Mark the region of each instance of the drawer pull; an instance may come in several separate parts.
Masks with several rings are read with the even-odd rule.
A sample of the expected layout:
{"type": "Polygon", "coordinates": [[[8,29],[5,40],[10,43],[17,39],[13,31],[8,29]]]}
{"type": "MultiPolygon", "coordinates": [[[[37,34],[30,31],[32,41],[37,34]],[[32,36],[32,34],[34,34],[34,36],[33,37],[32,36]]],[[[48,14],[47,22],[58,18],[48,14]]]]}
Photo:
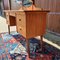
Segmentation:
{"type": "Polygon", "coordinates": [[[22,30],[21,27],[20,30],[22,30]]]}
{"type": "Polygon", "coordinates": [[[22,28],[19,29],[22,30],[22,28]]]}
{"type": "Polygon", "coordinates": [[[21,21],[21,19],[18,20],[21,21]]]}

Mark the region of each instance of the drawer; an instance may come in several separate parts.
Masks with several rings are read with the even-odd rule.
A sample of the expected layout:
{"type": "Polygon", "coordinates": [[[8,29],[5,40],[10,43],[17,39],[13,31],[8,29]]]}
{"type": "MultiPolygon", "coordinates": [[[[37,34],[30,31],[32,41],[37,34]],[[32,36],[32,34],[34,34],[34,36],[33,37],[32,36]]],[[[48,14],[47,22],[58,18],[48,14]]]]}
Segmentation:
{"type": "Polygon", "coordinates": [[[25,15],[18,15],[16,21],[17,19],[17,26],[26,27],[26,22],[25,15]]]}
{"type": "Polygon", "coordinates": [[[22,27],[19,26],[18,29],[18,34],[19,32],[22,36],[26,37],[26,28],[22,27]]]}

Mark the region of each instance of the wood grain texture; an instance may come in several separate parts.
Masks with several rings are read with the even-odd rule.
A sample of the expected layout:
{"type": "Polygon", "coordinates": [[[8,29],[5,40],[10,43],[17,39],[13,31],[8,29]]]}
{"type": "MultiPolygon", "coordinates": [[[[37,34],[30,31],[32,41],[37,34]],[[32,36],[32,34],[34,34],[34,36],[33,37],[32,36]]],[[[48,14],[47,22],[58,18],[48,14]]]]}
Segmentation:
{"type": "Polygon", "coordinates": [[[56,0],[56,12],[60,12],[60,0],[56,0]]]}
{"type": "Polygon", "coordinates": [[[18,14],[20,15],[16,15],[16,23],[18,32],[24,36],[26,39],[26,19],[25,14],[18,14]]]}
{"type": "Polygon", "coordinates": [[[8,19],[7,20],[10,20],[8,21],[8,29],[9,29],[9,34],[10,34],[10,26],[16,25],[18,33],[19,33],[26,38],[27,52],[28,52],[29,56],[30,57],[30,48],[29,48],[29,40],[28,39],[32,38],[32,37],[41,36],[41,40],[42,42],[41,42],[41,51],[43,47],[43,40],[42,37],[45,34],[45,29],[46,29],[46,16],[48,12],[50,12],[45,10],[45,11],[41,11],[41,10],[26,10],[26,11],[13,11],[13,13],[12,13],[12,11],[5,11],[6,12],[6,15],[9,15],[7,16],[8,19]],[[14,12],[15,12],[15,13],[14,12]],[[12,13],[12,14],[11,14],[12,13]],[[14,14],[13,13],[14,13],[14,14]]]}
{"type": "Polygon", "coordinates": [[[35,5],[45,10],[48,9],[46,10],[50,10],[50,12],[47,17],[47,29],[48,29],[54,32],[59,33],[60,33],[60,26],[59,28],[60,24],[59,20],[60,22],[60,16],[59,18],[60,14],[60,0],[35,0],[35,5]]]}
{"type": "Polygon", "coordinates": [[[31,10],[21,11],[17,11],[13,10],[15,11],[4,11],[7,13],[5,14],[9,16],[7,16],[8,20],[7,18],[8,24],[8,25],[12,26],[16,25],[17,27],[17,31],[22,34],[25,38],[28,38],[42,35],[45,33],[46,25],[46,18],[47,12],[50,12],[46,10],[44,11],[45,10],[40,11],[42,10],[31,10]],[[15,13],[14,14],[14,12],[15,12],[15,13]]]}
{"type": "Polygon", "coordinates": [[[60,33],[60,14],[50,14],[48,18],[48,29],[54,32],[59,33],[60,33]]]}
{"type": "Polygon", "coordinates": [[[27,35],[26,33],[27,38],[31,37],[40,36],[44,34],[45,33],[46,25],[46,11],[45,13],[43,12],[26,12],[26,29],[27,35]]]}

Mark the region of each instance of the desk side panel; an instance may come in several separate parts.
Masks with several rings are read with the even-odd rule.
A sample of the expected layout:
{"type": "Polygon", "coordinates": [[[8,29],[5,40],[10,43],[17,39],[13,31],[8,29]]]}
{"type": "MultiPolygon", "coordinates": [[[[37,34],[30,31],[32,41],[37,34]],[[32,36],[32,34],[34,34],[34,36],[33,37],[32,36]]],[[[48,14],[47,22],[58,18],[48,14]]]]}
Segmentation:
{"type": "Polygon", "coordinates": [[[36,36],[40,36],[44,34],[45,34],[46,26],[46,14],[48,13],[44,12],[40,12],[36,11],[38,12],[26,12],[26,32],[27,38],[36,37],[36,36]]]}

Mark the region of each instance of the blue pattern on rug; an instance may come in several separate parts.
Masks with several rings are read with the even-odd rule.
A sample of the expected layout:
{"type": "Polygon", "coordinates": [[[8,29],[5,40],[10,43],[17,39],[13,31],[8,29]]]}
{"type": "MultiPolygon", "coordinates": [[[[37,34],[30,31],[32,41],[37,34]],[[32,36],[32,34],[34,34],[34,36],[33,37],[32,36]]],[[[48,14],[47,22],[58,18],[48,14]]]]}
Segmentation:
{"type": "MultiPolygon", "coordinates": [[[[26,55],[25,57],[22,57],[23,55],[24,56],[23,54],[21,57],[21,55],[22,54],[10,54],[10,51],[14,50],[15,48],[18,44],[18,42],[21,43],[26,49],[26,41],[24,37],[18,33],[16,32],[11,32],[10,36],[8,33],[4,33],[0,34],[0,60],[12,60],[12,58],[15,59],[17,58],[15,57],[20,55],[21,59],[22,58],[22,60],[25,60],[26,59],[26,55]]],[[[46,55],[51,54],[53,54],[53,58],[54,56],[53,60],[55,60],[56,58],[56,60],[60,59],[60,57],[59,59],[60,55],[55,55],[55,52],[58,51],[57,49],[45,43],[44,44],[45,47],[43,48],[45,49],[43,53],[40,51],[40,41],[34,38],[30,38],[32,39],[29,39],[30,43],[30,51],[31,57],[35,58],[37,56],[36,53],[40,54],[38,53],[43,54],[48,54],[46,55]]]]}
{"type": "Polygon", "coordinates": [[[10,52],[11,51],[15,49],[15,48],[18,44],[18,43],[14,37],[12,36],[14,35],[18,35],[18,33],[14,32],[9,35],[8,33],[4,33],[0,34],[0,60],[10,60],[11,59],[10,52]]]}

